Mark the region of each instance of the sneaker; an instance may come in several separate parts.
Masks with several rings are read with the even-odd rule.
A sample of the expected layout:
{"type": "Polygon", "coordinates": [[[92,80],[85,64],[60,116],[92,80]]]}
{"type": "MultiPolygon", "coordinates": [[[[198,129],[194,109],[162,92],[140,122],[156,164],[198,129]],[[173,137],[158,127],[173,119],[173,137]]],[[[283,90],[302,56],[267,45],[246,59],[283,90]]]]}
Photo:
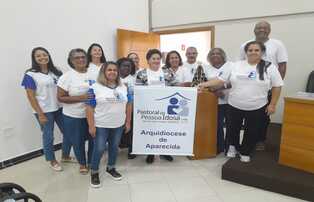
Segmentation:
{"type": "Polygon", "coordinates": [[[255,149],[257,150],[255,151],[264,151],[265,149],[265,143],[263,142],[258,142],[256,145],[255,149]]]}
{"type": "Polygon", "coordinates": [[[154,157],[155,159],[154,155],[148,155],[146,159],[146,163],[148,164],[152,164],[154,161],[154,157]]]}
{"type": "Polygon", "coordinates": [[[129,152],[128,157],[128,159],[135,159],[136,157],[136,155],[134,154],[130,154],[129,152]]]}
{"type": "Polygon", "coordinates": [[[114,180],[118,180],[117,181],[122,179],[122,175],[115,170],[117,169],[113,168],[111,169],[107,168],[106,171],[114,180]]]}
{"type": "Polygon", "coordinates": [[[162,155],[159,157],[161,157],[170,162],[174,161],[173,160],[173,157],[169,155],[162,155]]]}
{"type": "Polygon", "coordinates": [[[101,185],[99,177],[99,173],[98,172],[96,173],[92,173],[91,175],[91,179],[90,184],[92,188],[97,188],[101,187],[101,185]]]}
{"type": "Polygon", "coordinates": [[[235,147],[236,146],[230,145],[227,153],[227,157],[231,158],[235,158],[237,154],[237,151],[235,147]]]}
{"type": "Polygon", "coordinates": [[[55,171],[59,172],[63,170],[60,164],[56,161],[54,162],[50,162],[50,164],[49,164],[51,168],[55,171]]]}
{"type": "Polygon", "coordinates": [[[250,156],[244,155],[240,155],[240,161],[243,162],[247,163],[250,162],[250,156]]]}

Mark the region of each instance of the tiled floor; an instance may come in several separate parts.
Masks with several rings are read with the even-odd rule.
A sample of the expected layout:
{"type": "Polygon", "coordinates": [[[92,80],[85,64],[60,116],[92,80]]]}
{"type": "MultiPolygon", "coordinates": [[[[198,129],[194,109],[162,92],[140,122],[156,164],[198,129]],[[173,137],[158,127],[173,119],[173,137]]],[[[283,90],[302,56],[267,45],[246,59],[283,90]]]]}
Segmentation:
{"type": "MultiPolygon", "coordinates": [[[[124,177],[122,181],[114,181],[103,172],[101,175],[102,187],[98,189],[92,189],[89,185],[89,175],[83,176],[78,173],[78,168],[77,164],[65,164],[63,172],[57,173],[48,168],[42,156],[32,160],[0,171],[0,182],[15,182],[25,187],[28,191],[36,194],[42,198],[43,202],[239,202],[297,202],[301,200],[270,192],[226,181],[221,179],[221,167],[227,159],[221,155],[214,159],[191,161],[184,157],[176,157],[173,163],[157,158],[153,165],[147,165],[143,156],[137,158],[132,160],[127,160],[125,151],[121,151],[119,157],[117,168],[124,177]]],[[[102,162],[102,170],[104,170],[105,164],[105,158],[102,162]]]]}

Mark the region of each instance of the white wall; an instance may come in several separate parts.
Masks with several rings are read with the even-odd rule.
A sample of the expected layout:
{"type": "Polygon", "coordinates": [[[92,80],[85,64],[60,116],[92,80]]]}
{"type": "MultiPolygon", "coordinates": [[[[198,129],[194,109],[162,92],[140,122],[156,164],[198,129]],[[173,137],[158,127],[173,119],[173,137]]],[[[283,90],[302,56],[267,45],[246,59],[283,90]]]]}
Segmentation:
{"type": "MultiPolygon", "coordinates": [[[[116,41],[115,34],[117,28],[148,32],[148,2],[145,0],[131,0],[91,0],[87,1],[83,0],[22,0],[9,0],[1,3],[0,14],[1,33],[0,44],[0,53],[1,57],[0,64],[0,73],[3,77],[0,80],[0,88],[1,96],[0,103],[2,116],[0,118],[0,162],[37,149],[41,148],[41,134],[26,98],[25,93],[20,84],[24,72],[30,65],[30,57],[31,49],[36,46],[42,46],[47,48],[50,52],[56,65],[60,67],[65,72],[68,68],[66,61],[67,55],[70,49],[79,47],[87,49],[90,44],[94,42],[100,43],[103,47],[107,58],[111,60],[116,59],[116,41]]],[[[60,142],[60,135],[57,135],[56,142],[60,142]]]]}
{"type": "MultiPolygon", "coordinates": [[[[253,29],[256,22],[262,19],[270,22],[272,26],[272,30],[270,37],[281,40],[285,45],[288,51],[289,59],[287,72],[285,80],[285,85],[283,89],[281,97],[277,107],[277,113],[273,115],[272,120],[273,122],[282,123],[283,109],[284,105],[283,100],[283,96],[291,95],[297,92],[305,89],[306,84],[309,73],[314,69],[313,55],[314,51],[314,12],[306,14],[298,14],[283,16],[272,16],[264,18],[254,17],[250,19],[239,19],[222,21],[216,22],[217,21],[210,22],[210,19],[204,20],[208,23],[202,23],[202,21],[195,21],[196,17],[191,15],[187,15],[177,24],[173,24],[169,27],[166,26],[176,21],[162,21],[164,18],[158,18],[158,24],[153,24],[152,31],[160,31],[170,29],[195,27],[210,26],[215,25],[215,46],[223,48],[226,52],[229,59],[235,61],[239,55],[239,48],[242,43],[254,37],[253,29]],[[190,18],[190,20],[184,21],[182,20],[186,18],[190,18]],[[162,24],[165,27],[157,27],[162,24]],[[188,25],[189,21],[194,23],[188,25]]],[[[237,10],[238,16],[242,16],[241,12],[247,12],[249,8],[238,5],[233,5],[230,1],[232,9],[237,10]]],[[[306,11],[304,7],[313,8],[314,1],[308,2],[305,4],[300,3],[300,1],[295,1],[296,4],[301,4],[298,6],[294,5],[297,8],[302,7],[306,11]]],[[[283,3],[288,10],[293,11],[294,7],[292,1],[283,1],[288,3],[283,3]]],[[[181,3],[177,5],[176,10],[182,10],[186,9],[185,0],[181,3]]],[[[207,1],[208,8],[211,9],[210,4],[219,4],[219,2],[213,1],[207,1]]],[[[199,8],[198,1],[193,1],[196,9],[199,8]]],[[[153,0],[156,4],[165,2],[161,0],[153,0]]],[[[199,14],[195,14],[200,18],[204,15],[201,13],[199,14]]],[[[153,10],[153,13],[158,13],[158,10],[153,10]]],[[[253,1],[258,5],[260,1],[253,1]]],[[[157,22],[156,19],[153,18],[153,22],[157,22]]],[[[168,15],[165,11],[163,14],[168,15]]],[[[264,15],[268,14],[266,11],[264,15]]],[[[224,10],[219,11],[224,12],[224,10]]]]}
{"type": "Polygon", "coordinates": [[[183,25],[193,23],[201,23],[219,21],[223,21],[233,19],[238,19],[280,15],[296,13],[310,12],[314,11],[314,0],[239,0],[234,1],[230,0],[179,0],[152,0],[152,27],[157,28],[161,28],[167,26],[183,25]]]}
{"type": "Polygon", "coordinates": [[[182,58],[182,62],[187,60],[185,54],[187,48],[191,46],[193,47],[197,47],[198,52],[198,56],[197,60],[203,62],[203,63],[207,63],[207,55],[210,49],[211,45],[211,32],[209,31],[204,31],[200,32],[194,32],[186,33],[170,34],[160,35],[160,50],[163,52],[168,52],[174,50],[178,51],[182,58]],[[182,45],[184,45],[186,49],[182,49],[182,45]]]}

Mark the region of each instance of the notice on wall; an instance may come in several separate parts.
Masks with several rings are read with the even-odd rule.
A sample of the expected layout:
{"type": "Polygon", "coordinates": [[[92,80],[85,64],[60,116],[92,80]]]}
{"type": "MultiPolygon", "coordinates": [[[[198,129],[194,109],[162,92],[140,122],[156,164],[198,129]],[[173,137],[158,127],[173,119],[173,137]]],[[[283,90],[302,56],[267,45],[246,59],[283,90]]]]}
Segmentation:
{"type": "Polygon", "coordinates": [[[171,155],[179,155],[192,156],[193,154],[194,133],[196,109],[197,97],[197,88],[175,87],[138,86],[135,86],[134,93],[134,107],[133,114],[134,118],[133,139],[133,154],[148,154],[171,155]]]}

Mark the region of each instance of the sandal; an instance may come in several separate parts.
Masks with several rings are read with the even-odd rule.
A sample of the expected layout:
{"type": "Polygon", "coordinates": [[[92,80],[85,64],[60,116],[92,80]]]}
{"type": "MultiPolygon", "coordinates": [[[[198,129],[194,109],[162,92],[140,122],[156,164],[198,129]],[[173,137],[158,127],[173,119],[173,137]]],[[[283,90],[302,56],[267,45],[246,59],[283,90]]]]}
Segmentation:
{"type": "Polygon", "coordinates": [[[60,164],[56,161],[54,163],[50,162],[50,164],[49,164],[51,168],[55,171],[59,172],[63,170],[60,164]]]}
{"type": "Polygon", "coordinates": [[[80,167],[79,170],[80,174],[85,175],[87,175],[89,171],[89,170],[85,165],[84,167],[80,167]]]}

